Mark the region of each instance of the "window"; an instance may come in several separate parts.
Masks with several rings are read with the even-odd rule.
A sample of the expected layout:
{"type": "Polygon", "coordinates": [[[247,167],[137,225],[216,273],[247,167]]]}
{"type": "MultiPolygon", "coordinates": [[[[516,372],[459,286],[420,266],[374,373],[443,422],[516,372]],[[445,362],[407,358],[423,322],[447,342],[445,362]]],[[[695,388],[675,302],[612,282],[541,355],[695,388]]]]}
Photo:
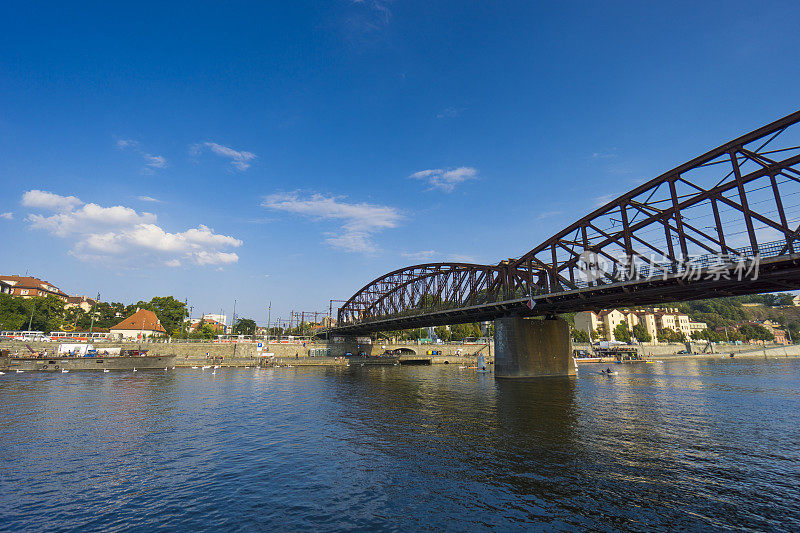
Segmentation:
{"type": "Polygon", "coordinates": [[[28,289],[21,289],[21,294],[24,295],[28,295],[29,292],[28,289]]]}

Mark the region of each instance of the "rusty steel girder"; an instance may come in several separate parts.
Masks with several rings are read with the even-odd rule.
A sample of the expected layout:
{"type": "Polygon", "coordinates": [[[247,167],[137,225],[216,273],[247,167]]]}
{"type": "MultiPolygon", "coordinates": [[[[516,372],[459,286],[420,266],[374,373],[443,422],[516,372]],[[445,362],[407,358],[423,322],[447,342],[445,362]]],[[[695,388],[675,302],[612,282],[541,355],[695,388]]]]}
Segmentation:
{"type": "MultiPolygon", "coordinates": [[[[398,269],[365,285],[338,310],[339,327],[380,321],[383,329],[391,317],[404,318],[485,305],[497,312],[498,303],[556,294],[568,296],[572,291],[585,302],[575,304],[572,308],[592,308],[591,291],[622,283],[630,288],[611,303],[620,306],[638,300],[624,295],[636,290],[636,282],[673,275],[693,264],[709,266],[725,258],[736,260],[751,258],[794,258],[800,250],[800,130],[800,110],[720,146],[629,191],[558,232],[522,256],[492,265],[457,263],[430,263],[398,269]]],[[[680,299],[703,298],[704,292],[681,291],[680,299]]],[[[764,284],[752,284],[752,290],[764,290],[764,284]]],[[[794,279],[794,272],[780,270],[784,275],[794,279]]],[[[475,319],[479,312],[463,316],[475,319]]],[[[796,288],[793,282],[781,288],[796,288]]],[[[748,290],[738,286],[736,293],[748,290]]],[[[459,320],[457,313],[451,313],[454,320],[459,320]]]]}

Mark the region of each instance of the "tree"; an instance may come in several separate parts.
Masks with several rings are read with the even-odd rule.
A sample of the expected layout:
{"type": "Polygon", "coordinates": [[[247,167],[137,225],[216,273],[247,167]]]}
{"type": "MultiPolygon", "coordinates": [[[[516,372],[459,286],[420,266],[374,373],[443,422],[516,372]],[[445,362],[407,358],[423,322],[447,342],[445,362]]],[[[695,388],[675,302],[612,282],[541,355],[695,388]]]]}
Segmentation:
{"type": "Polygon", "coordinates": [[[582,330],[574,329],[574,327],[571,331],[573,341],[579,343],[589,343],[590,341],[588,332],[582,330]]]}
{"type": "Polygon", "coordinates": [[[769,341],[774,340],[774,335],[766,328],[758,324],[743,324],[738,329],[739,333],[747,340],[758,340],[769,341]]]}
{"type": "Polygon", "coordinates": [[[660,342],[685,342],[685,337],[683,333],[675,331],[670,328],[662,328],[658,333],[657,337],[660,342]]]}
{"type": "Polygon", "coordinates": [[[615,339],[622,342],[630,342],[631,338],[631,334],[626,323],[622,322],[615,327],[613,331],[615,339]]]}
{"type": "Polygon", "coordinates": [[[202,321],[197,327],[189,336],[190,338],[207,339],[212,339],[216,336],[216,332],[214,328],[209,324],[202,321]]]}
{"type": "Polygon", "coordinates": [[[160,321],[163,328],[167,331],[172,331],[177,328],[181,328],[181,323],[186,315],[186,305],[180,301],[171,296],[164,297],[153,297],[149,303],[139,302],[138,307],[152,310],[157,316],[160,321]]]}
{"type": "Polygon", "coordinates": [[[451,337],[451,333],[449,329],[445,326],[439,326],[435,328],[436,336],[440,339],[445,342],[449,341],[451,337]]]}
{"type": "Polygon", "coordinates": [[[633,328],[633,336],[640,342],[649,342],[652,340],[652,336],[647,332],[646,327],[642,324],[636,324],[633,328]]]}
{"type": "Polygon", "coordinates": [[[247,318],[240,318],[233,329],[233,333],[237,335],[255,335],[256,327],[257,327],[256,323],[253,319],[247,318]]]}

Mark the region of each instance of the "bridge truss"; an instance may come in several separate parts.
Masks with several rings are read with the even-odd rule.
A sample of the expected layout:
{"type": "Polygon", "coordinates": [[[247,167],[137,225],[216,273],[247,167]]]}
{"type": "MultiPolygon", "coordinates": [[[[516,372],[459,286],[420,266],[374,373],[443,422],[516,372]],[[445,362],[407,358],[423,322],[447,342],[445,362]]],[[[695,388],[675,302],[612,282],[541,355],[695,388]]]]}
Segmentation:
{"type": "Polygon", "coordinates": [[[531,315],[635,305],[800,288],[800,125],[800,110],[720,146],[629,191],[568,226],[522,256],[492,265],[457,263],[430,263],[406,267],[379,277],[362,288],[338,310],[339,332],[356,333],[492,319],[510,313],[531,315]]]}

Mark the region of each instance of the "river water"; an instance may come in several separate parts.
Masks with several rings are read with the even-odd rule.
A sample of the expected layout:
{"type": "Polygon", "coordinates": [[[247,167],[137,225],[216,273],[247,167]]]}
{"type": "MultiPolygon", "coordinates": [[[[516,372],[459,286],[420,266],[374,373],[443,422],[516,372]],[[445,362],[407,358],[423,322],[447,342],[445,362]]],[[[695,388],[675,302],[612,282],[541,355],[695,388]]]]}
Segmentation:
{"type": "Polygon", "coordinates": [[[192,370],[52,374],[30,373],[0,375],[0,530],[265,530],[435,530],[526,529],[565,530],[800,530],[800,359],[739,360],[720,359],[615,366],[620,376],[602,376],[597,365],[581,366],[577,378],[503,382],[456,366],[250,369],[192,370]]]}

